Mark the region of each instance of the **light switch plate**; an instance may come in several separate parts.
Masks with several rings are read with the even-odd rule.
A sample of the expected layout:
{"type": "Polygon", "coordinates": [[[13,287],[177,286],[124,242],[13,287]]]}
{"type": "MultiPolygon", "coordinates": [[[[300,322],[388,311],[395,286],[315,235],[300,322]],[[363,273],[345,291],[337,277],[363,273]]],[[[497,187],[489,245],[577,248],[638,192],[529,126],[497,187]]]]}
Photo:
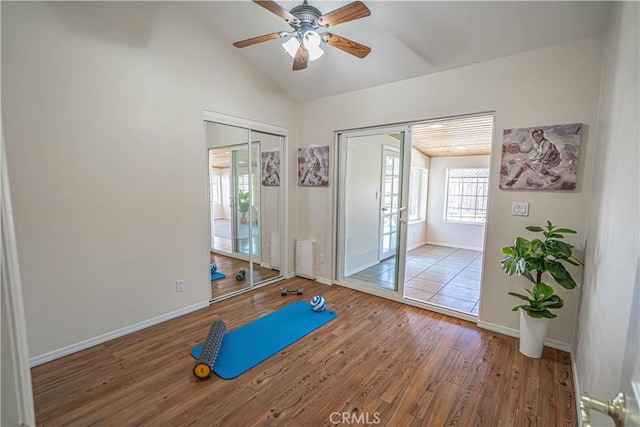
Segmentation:
{"type": "Polygon", "coordinates": [[[529,203],[527,202],[512,202],[512,215],[517,216],[528,216],[529,203]]]}

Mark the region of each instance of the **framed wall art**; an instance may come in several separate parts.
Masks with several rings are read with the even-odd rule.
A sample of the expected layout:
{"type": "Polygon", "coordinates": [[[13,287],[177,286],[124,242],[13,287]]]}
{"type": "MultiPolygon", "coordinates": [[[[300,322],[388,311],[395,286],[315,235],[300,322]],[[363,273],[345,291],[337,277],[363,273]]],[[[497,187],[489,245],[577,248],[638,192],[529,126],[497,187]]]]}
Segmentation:
{"type": "Polygon", "coordinates": [[[502,158],[500,176],[500,189],[551,190],[574,190],[576,185],[578,161],[579,161],[582,123],[511,129],[505,129],[503,133],[502,158]]]}
{"type": "Polygon", "coordinates": [[[313,186],[328,187],[329,183],[329,146],[321,146],[317,147],[298,148],[298,185],[303,186],[313,186]]]}

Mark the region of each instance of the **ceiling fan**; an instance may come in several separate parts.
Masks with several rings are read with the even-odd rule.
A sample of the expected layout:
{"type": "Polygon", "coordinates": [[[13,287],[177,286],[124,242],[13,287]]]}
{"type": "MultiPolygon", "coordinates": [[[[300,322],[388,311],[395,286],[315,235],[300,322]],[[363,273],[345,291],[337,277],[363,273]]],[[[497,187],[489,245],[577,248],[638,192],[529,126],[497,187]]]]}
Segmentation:
{"type": "Polygon", "coordinates": [[[324,42],[359,58],[365,58],[372,50],[366,46],[329,32],[321,32],[325,27],[333,26],[369,16],[372,12],[360,1],[355,1],[326,14],[322,14],[318,9],[308,4],[306,0],[302,4],[295,7],[289,11],[272,0],[252,0],[257,4],[283,19],[292,27],[292,31],[282,31],[251,38],[233,43],[235,47],[242,48],[278,38],[284,39],[289,38],[283,45],[286,51],[294,58],[293,65],[293,70],[301,70],[307,68],[308,62],[316,60],[324,53],[320,47],[320,43],[324,42]]]}

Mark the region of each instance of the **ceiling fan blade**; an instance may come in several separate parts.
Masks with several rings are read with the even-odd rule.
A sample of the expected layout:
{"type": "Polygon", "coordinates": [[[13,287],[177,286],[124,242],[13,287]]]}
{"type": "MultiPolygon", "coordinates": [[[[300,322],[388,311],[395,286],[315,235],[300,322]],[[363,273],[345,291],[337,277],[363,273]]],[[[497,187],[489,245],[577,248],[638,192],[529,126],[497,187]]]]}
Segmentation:
{"type": "Polygon", "coordinates": [[[348,39],[331,33],[324,33],[321,35],[323,41],[330,45],[346,52],[355,56],[359,58],[364,58],[371,52],[371,48],[348,39]]]}
{"type": "Polygon", "coordinates": [[[275,2],[270,0],[252,0],[257,4],[268,10],[288,22],[296,22],[297,18],[286,9],[275,2]]]}
{"type": "Polygon", "coordinates": [[[259,36],[244,40],[233,43],[234,47],[241,48],[253,45],[267,41],[275,39],[282,37],[281,36],[280,32],[259,36]]]}
{"type": "Polygon", "coordinates": [[[293,66],[293,70],[301,70],[307,68],[308,62],[308,51],[306,47],[301,43],[299,48],[294,59],[293,66]]]}
{"type": "Polygon", "coordinates": [[[360,1],[355,1],[333,11],[319,17],[317,21],[319,26],[332,26],[369,16],[371,13],[365,4],[360,1]]]}

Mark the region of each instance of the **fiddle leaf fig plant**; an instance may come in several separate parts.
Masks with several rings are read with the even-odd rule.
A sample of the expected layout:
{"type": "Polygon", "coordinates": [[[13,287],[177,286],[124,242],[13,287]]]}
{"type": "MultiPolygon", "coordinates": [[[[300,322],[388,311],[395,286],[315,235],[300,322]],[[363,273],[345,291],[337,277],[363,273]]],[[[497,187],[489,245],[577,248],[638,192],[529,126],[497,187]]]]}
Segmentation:
{"type": "Polygon", "coordinates": [[[554,318],[558,316],[551,312],[552,309],[559,309],[564,306],[564,302],[554,291],[553,287],[542,281],[545,273],[553,278],[556,283],[566,289],[572,289],[577,286],[575,281],[571,275],[566,269],[563,263],[575,265],[584,265],[581,261],[573,257],[573,246],[563,241],[565,234],[575,234],[576,230],[556,227],[548,220],[546,227],[532,226],[525,227],[527,230],[536,233],[542,233],[544,240],[537,238],[530,240],[524,237],[517,237],[513,245],[503,247],[502,252],[505,256],[501,262],[501,269],[510,276],[515,274],[527,278],[534,285],[531,290],[525,288],[529,296],[511,292],[507,293],[528,303],[513,307],[513,312],[522,309],[530,316],[534,318],[554,318]]]}

